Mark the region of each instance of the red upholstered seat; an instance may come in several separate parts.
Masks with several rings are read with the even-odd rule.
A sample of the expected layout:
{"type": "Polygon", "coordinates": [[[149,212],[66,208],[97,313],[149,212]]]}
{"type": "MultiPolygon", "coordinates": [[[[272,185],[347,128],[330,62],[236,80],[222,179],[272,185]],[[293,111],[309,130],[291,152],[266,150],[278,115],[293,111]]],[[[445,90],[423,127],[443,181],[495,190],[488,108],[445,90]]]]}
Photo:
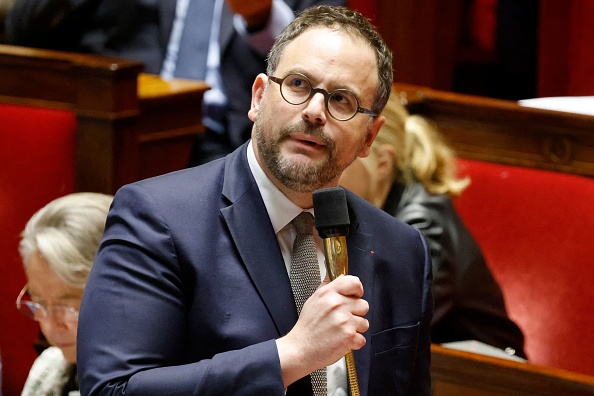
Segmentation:
{"type": "Polygon", "coordinates": [[[501,285],[511,317],[519,324],[526,337],[526,351],[530,360],[535,363],[594,375],[594,178],[463,159],[458,160],[461,175],[470,175],[472,183],[455,203],[456,208],[482,248],[489,266],[501,285]]]}
{"type": "Polygon", "coordinates": [[[38,325],[17,311],[13,302],[26,281],[17,248],[20,234],[31,215],[51,200],[74,191],[74,179],[76,119],[73,113],[68,111],[0,104],[0,283],[0,350],[3,366],[3,395],[19,395],[31,365],[36,356],[32,343],[38,336],[38,325]]]}

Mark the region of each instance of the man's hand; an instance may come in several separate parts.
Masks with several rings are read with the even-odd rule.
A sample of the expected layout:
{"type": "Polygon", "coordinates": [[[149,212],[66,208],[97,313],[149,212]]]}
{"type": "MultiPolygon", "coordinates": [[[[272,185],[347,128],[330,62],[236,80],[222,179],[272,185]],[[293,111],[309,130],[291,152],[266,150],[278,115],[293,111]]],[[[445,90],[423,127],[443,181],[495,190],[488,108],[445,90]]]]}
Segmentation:
{"type": "Polygon", "coordinates": [[[364,317],[369,309],[369,304],[361,298],[363,294],[363,286],[357,277],[347,275],[339,277],[333,281],[320,287],[316,291],[305,303],[297,323],[287,335],[277,340],[277,345],[285,387],[319,368],[333,364],[350,351],[361,349],[367,342],[362,334],[369,329],[369,322],[364,317]]]}
{"type": "Polygon", "coordinates": [[[249,28],[256,28],[265,26],[269,18],[272,7],[272,0],[225,0],[233,13],[241,15],[246,22],[249,28]]]}

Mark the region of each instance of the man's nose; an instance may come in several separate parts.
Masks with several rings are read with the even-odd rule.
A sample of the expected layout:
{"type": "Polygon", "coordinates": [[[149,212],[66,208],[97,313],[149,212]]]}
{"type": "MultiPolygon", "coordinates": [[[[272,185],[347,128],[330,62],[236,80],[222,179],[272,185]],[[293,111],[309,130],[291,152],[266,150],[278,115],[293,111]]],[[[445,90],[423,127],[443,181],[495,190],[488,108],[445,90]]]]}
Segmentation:
{"type": "Polygon", "coordinates": [[[302,117],[308,121],[314,124],[319,125],[324,125],[326,122],[328,116],[326,106],[325,99],[324,95],[320,92],[316,92],[308,101],[302,113],[302,117]]]}

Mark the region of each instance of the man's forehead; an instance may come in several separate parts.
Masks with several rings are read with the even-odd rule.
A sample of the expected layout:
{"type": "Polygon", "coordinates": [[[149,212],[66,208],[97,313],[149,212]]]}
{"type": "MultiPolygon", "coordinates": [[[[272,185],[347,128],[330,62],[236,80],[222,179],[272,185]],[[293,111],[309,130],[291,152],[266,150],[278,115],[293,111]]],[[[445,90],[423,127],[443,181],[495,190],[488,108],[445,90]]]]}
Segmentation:
{"type": "Polygon", "coordinates": [[[362,94],[368,90],[374,94],[378,84],[378,77],[376,56],[371,46],[360,37],[350,34],[345,31],[324,27],[310,27],[288,44],[279,60],[276,72],[280,78],[291,72],[299,72],[305,74],[315,84],[327,83],[335,86],[329,88],[340,87],[358,91],[362,94]]]}
{"type": "Polygon", "coordinates": [[[357,41],[364,45],[365,43],[363,39],[344,30],[338,27],[316,26],[312,26],[307,28],[289,42],[285,49],[285,53],[287,48],[307,44],[318,44],[325,43],[328,39],[332,37],[354,42],[357,41]]]}

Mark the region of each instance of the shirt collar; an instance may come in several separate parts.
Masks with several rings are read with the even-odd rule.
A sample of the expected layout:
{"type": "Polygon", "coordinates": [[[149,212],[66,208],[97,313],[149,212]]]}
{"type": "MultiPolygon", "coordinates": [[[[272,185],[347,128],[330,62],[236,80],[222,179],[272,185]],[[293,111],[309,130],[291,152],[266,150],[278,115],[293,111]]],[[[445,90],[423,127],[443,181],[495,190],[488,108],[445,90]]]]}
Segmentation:
{"type": "MultiPolygon", "coordinates": [[[[274,185],[264,172],[256,158],[253,146],[253,141],[250,141],[247,150],[247,158],[250,169],[255,179],[269,216],[275,233],[277,233],[285,227],[299,214],[305,210],[295,204],[274,185]]],[[[313,214],[313,209],[306,210],[313,214]]]]}

